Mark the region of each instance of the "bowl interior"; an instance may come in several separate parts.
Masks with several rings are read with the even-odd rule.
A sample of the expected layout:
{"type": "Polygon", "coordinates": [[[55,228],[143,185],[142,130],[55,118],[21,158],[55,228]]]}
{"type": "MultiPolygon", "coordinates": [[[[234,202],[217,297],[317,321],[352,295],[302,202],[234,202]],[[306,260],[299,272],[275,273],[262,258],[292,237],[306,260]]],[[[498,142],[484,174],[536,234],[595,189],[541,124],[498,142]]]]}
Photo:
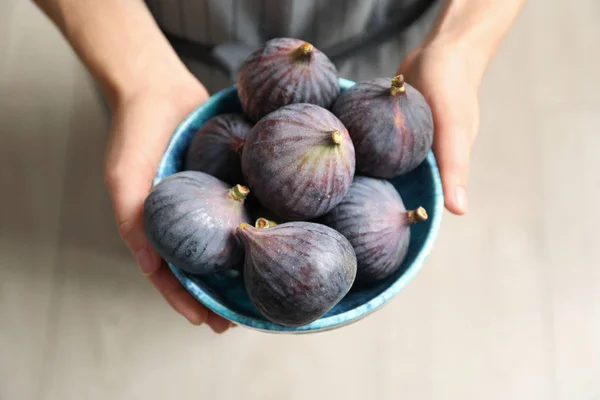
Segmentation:
{"type": "MultiPolygon", "coordinates": [[[[443,201],[439,174],[433,154],[429,153],[426,161],[408,175],[390,180],[401,196],[407,208],[412,209],[423,205],[429,214],[429,219],[425,222],[414,225],[411,229],[411,237],[408,254],[401,268],[392,276],[384,281],[369,287],[353,288],[345,298],[324,316],[310,324],[296,328],[285,327],[272,323],[266,319],[254,308],[244,288],[241,274],[237,271],[230,271],[210,276],[196,276],[182,271],[174,265],[169,266],[186,288],[201,302],[213,311],[238,324],[265,331],[302,333],[336,328],[357,320],[382,306],[401,290],[417,271],[430,251],[440,226],[443,209],[443,201]]],[[[198,129],[209,119],[218,114],[241,111],[236,89],[232,86],[216,94],[186,118],[174,133],[160,164],[154,183],[156,184],[166,177],[182,170],[182,162],[188,146],[198,129]]],[[[353,86],[353,82],[342,79],[340,81],[343,89],[353,86]]]]}

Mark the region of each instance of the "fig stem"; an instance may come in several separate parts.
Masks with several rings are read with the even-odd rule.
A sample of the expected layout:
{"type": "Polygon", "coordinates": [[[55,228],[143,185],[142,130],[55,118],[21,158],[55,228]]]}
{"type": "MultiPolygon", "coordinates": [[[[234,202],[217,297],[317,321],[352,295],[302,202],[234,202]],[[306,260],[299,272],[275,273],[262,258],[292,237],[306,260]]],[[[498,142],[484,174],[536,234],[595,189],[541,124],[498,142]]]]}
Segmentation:
{"type": "Polygon", "coordinates": [[[305,42],[300,46],[296,49],[294,50],[293,54],[294,58],[299,59],[303,58],[311,54],[313,47],[311,43],[305,42]]]}
{"type": "Polygon", "coordinates": [[[251,226],[247,223],[245,222],[241,222],[243,223],[240,223],[237,229],[237,230],[242,231],[240,230],[244,230],[250,227],[251,226]]]}
{"type": "Polygon", "coordinates": [[[231,194],[234,199],[239,201],[243,200],[247,197],[250,192],[248,188],[242,185],[238,184],[231,189],[231,194]]]}
{"type": "Polygon", "coordinates": [[[237,154],[241,155],[243,152],[244,142],[241,143],[234,148],[236,149],[234,149],[237,154]]]}
{"type": "Polygon", "coordinates": [[[334,144],[339,145],[341,144],[343,140],[343,136],[341,132],[339,130],[335,130],[331,133],[331,137],[334,144]]]}
{"type": "Polygon", "coordinates": [[[409,220],[412,224],[425,221],[428,219],[428,215],[424,207],[418,207],[417,209],[408,211],[407,214],[409,220]]]}
{"type": "Polygon", "coordinates": [[[400,94],[406,94],[406,90],[404,76],[401,74],[392,78],[391,84],[390,93],[393,97],[400,93],[400,94]]]}
{"type": "Polygon", "coordinates": [[[259,217],[255,222],[255,228],[262,229],[270,228],[275,226],[278,224],[275,222],[262,217],[259,217]]]}

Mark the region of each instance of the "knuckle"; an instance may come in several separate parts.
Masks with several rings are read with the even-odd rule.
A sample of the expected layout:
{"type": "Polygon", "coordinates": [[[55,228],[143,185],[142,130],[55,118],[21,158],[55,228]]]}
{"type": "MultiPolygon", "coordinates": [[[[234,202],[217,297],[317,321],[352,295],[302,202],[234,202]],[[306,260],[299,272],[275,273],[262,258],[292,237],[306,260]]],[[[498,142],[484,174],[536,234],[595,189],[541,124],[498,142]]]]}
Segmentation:
{"type": "Polygon", "coordinates": [[[116,191],[123,175],[123,168],[116,166],[106,166],[104,172],[104,183],[109,192],[113,192],[116,191]]]}
{"type": "Polygon", "coordinates": [[[470,168],[470,161],[467,159],[447,158],[441,160],[440,165],[440,171],[444,179],[461,180],[468,172],[470,168]]]}
{"type": "Polygon", "coordinates": [[[452,161],[446,165],[446,169],[449,174],[457,178],[457,179],[463,177],[469,170],[469,162],[464,160],[455,160],[457,161],[452,161]]]}
{"type": "Polygon", "coordinates": [[[133,236],[137,229],[137,225],[134,221],[130,220],[120,220],[122,221],[117,221],[117,231],[124,241],[128,243],[129,241],[128,239],[132,237],[133,236]]]}

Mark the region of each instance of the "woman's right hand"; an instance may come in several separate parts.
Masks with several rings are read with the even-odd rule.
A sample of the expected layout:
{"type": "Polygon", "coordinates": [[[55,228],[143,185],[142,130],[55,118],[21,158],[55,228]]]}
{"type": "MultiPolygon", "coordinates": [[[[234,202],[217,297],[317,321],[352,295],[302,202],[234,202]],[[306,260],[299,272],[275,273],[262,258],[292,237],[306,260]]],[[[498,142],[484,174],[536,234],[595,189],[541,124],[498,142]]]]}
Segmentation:
{"type": "Polygon", "coordinates": [[[162,295],[172,308],[194,325],[206,323],[217,333],[222,333],[232,326],[230,322],[211,312],[198,302],[191,295],[179,282],[149,243],[144,233],[142,218],[144,201],[148,194],[159,163],[172,133],[180,122],[196,107],[208,98],[208,94],[203,85],[189,74],[152,84],[121,97],[117,96],[112,102],[113,114],[111,129],[105,160],[105,182],[112,200],[119,233],[133,255],[141,271],[162,295]]]}
{"type": "Polygon", "coordinates": [[[179,123],[196,107],[208,98],[207,90],[188,70],[163,35],[143,1],[95,0],[64,1],[60,0],[35,0],[40,7],[56,24],[103,90],[113,112],[111,130],[105,161],[105,182],[112,200],[119,232],[144,274],[174,309],[194,324],[207,323],[215,332],[223,332],[231,326],[230,322],[207,310],[188,293],[153,249],[145,236],[142,224],[143,204],[148,194],[159,163],[171,135],[179,123]]]}

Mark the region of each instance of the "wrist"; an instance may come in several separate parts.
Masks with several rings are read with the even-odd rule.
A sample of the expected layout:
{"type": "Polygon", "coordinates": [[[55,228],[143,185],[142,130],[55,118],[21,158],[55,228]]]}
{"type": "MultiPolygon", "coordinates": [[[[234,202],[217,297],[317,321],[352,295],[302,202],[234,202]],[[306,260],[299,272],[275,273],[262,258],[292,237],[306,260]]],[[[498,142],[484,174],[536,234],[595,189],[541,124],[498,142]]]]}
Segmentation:
{"type": "Polygon", "coordinates": [[[130,86],[121,90],[117,91],[109,102],[110,107],[114,112],[120,109],[128,109],[133,106],[141,104],[151,105],[157,112],[168,113],[172,112],[179,113],[183,113],[182,117],[188,113],[208,99],[209,95],[202,83],[192,75],[183,74],[179,75],[174,74],[167,78],[158,80],[148,79],[147,83],[135,86],[130,86]]]}
{"type": "Polygon", "coordinates": [[[491,0],[446,0],[445,5],[440,14],[424,45],[456,53],[457,56],[465,58],[465,64],[471,74],[479,81],[482,77],[500,42],[517,15],[525,0],[505,0],[501,1],[491,0]]]}
{"type": "Polygon", "coordinates": [[[459,1],[448,1],[437,22],[424,43],[424,47],[445,53],[449,57],[461,59],[468,73],[478,84],[481,80],[484,72],[492,56],[490,38],[483,33],[479,33],[474,28],[477,24],[476,15],[471,15],[464,9],[469,2],[463,0],[459,1]]]}
{"type": "Polygon", "coordinates": [[[148,91],[168,91],[168,87],[184,87],[185,83],[196,81],[161,32],[143,1],[105,0],[101,2],[94,0],[37,0],[51,18],[57,24],[80,58],[100,85],[111,107],[123,102],[141,92],[148,91]]]}
{"type": "Polygon", "coordinates": [[[123,32],[128,36],[118,48],[103,56],[99,54],[91,55],[90,70],[104,88],[106,97],[112,106],[145,92],[162,92],[166,94],[178,87],[183,87],[199,83],[187,68],[159,30],[152,26],[140,25],[135,32],[127,31],[123,32]]]}
{"type": "Polygon", "coordinates": [[[140,65],[130,65],[110,76],[103,77],[99,79],[105,90],[105,94],[111,107],[128,102],[132,99],[148,95],[168,97],[176,97],[178,92],[182,94],[191,91],[205,91],[200,83],[187,69],[180,60],[170,60],[157,56],[152,58],[159,61],[148,61],[145,69],[142,62],[137,61],[140,65]]]}
{"type": "Polygon", "coordinates": [[[470,77],[476,87],[478,87],[483,77],[485,71],[490,61],[491,57],[477,42],[471,41],[468,36],[446,36],[442,34],[425,43],[423,48],[428,50],[426,51],[439,52],[446,55],[442,58],[458,60],[459,64],[463,65],[466,71],[466,75],[470,77]]]}

